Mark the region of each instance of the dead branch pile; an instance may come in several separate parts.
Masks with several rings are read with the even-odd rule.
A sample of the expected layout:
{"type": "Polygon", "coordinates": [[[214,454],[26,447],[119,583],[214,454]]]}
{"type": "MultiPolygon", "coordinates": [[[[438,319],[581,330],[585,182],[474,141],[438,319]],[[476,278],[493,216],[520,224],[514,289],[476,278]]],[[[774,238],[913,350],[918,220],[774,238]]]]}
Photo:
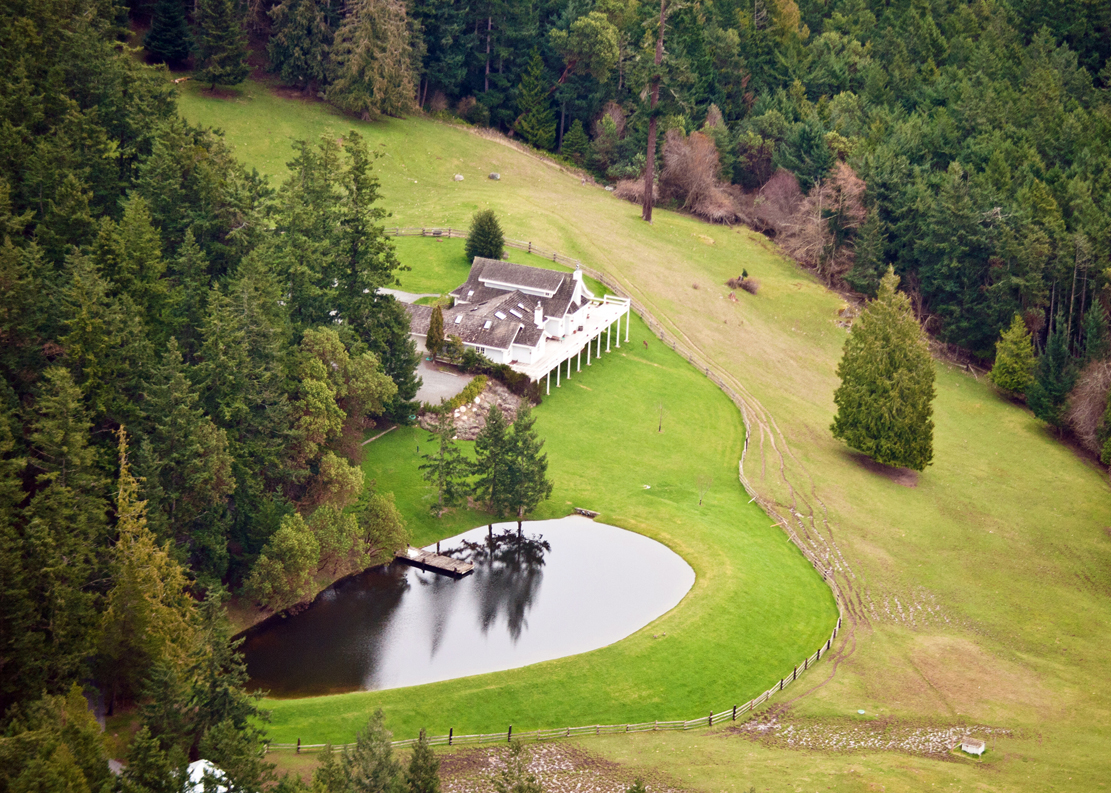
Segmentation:
{"type": "Polygon", "coordinates": [[[729,279],[726,283],[731,289],[742,289],[754,295],[757,294],[760,285],[758,280],[750,276],[737,276],[739,277],[729,279]]]}
{"type": "Polygon", "coordinates": [[[1068,401],[1066,420],[1080,442],[1086,449],[1098,455],[1101,450],[1099,432],[1108,401],[1108,396],[1111,391],[1111,360],[1091,362],[1081,373],[1068,401]]]}
{"type": "Polygon", "coordinates": [[[666,134],[663,149],[663,166],[660,178],[661,191],[665,198],[674,198],[682,202],[683,208],[710,222],[729,223],[737,220],[737,213],[731,197],[719,182],[720,161],[716,145],[710,137],[700,132],[694,132],[688,138],[678,129],[671,129],[666,134]]]}
{"type": "MultiPolygon", "coordinates": [[[[624,179],[617,182],[614,191],[614,196],[639,204],[643,203],[644,191],[644,177],[634,179],[624,179]]],[[[657,203],[659,199],[659,188],[658,184],[653,184],[653,204],[657,203]]]]}
{"type": "Polygon", "coordinates": [[[783,229],[794,214],[803,196],[796,177],[788,171],[779,169],[759,190],[745,193],[740,187],[734,186],[731,191],[740,219],[756,231],[777,234],[783,229]]]}
{"type": "Polygon", "coordinates": [[[865,184],[846,163],[839,162],[829,177],[816,183],[808,195],[800,202],[791,218],[784,224],[778,239],[783,248],[800,263],[813,269],[830,285],[838,283],[853,265],[854,249],[851,239],[852,233],[863,223],[866,213],[863,203],[865,184]]]}

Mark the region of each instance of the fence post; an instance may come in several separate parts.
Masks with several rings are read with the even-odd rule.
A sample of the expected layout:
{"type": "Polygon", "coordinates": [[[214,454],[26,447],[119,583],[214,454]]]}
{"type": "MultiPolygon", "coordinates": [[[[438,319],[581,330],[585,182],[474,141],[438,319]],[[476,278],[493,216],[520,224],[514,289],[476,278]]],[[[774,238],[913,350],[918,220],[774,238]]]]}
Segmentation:
{"type": "Polygon", "coordinates": [[[794,668],[793,675],[792,679],[793,681],[797,679],[797,670],[798,672],[797,665],[794,668]]]}
{"type": "Polygon", "coordinates": [[[711,711],[708,718],[708,726],[712,727],[713,723],[713,712],[711,711]]]}
{"type": "Polygon", "coordinates": [[[507,734],[507,742],[511,742],[512,732],[512,725],[509,725],[509,726],[507,734]]]}
{"type": "Polygon", "coordinates": [[[296,753],[300,754],[301,746],[301,739],[299,738],[298,737],[297,742],[296,753]]]}
{"type": "Polygon", "coordinates": [[[451,746],[453,742],[453,728],[449,728],[448,745],[451,746]]]}
{"type": "Polygon", "coordinates": [[[782,678],[779,684],[779,690],[781,691],[783,690],[784,680],[782,678]]]}
{"type": "Polygon", "coordinates": [[[530,240],[528,243],[528,253],[532,254],[532,244],[530,240]]]}
{"type": "Polygon", "coordinates": [[[734,721],[736,720],[737,710],[737,705],[734,705],[732,709],[732,720],[734,721]]]}

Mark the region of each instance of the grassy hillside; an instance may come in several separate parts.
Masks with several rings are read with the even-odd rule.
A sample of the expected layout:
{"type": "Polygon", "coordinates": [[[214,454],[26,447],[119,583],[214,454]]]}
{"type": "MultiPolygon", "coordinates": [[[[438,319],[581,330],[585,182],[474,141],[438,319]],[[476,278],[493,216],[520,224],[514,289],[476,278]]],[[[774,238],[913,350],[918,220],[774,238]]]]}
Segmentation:
{"type": "Polygon", "coordinates": [[[746,470],[756,486],[791,518],[805,542],[836,564],[839,581],[852,600],[853,616],[833,679],[793,704],[788,718],[836,726],[842,718],[886,718],[895,723],[988,724],[1011,731],[982,764],[954,764],[893,752],[854,752],[851,756],[759,746],[732,735],[603,742],[615,758],[673,769],[686,785],[728,791],[767,781],[781,790],[812,782],[839,790],[916,790],[948,783],[988,790],[1100,789],[1111,775],[1111,697],[1102,682],[1111,672],[1111,534],[1111,502],[1103,473],[1075,457],[1024,410],[998,397],[985,383],[939,363],[934,464],[910,488],[867,466],[829,436],[836,365],[846,332],[836,324],[842,301],[777,254],[772,243],[743,229],[712,227],[672,213],[658,211],[653,226],[641,223],[638,209],[512,148],[472,133],[419,119],[364,124],[337,117],[321,105],[281,101],[252,83],[237,100],[214,100],[186,92],[181,105],[189,119],[224,128],[245,162],[279,175],[289,135],[309,137],[356,128],[387,153],[379,163],[385,201],[401,224],[465,223],[475,208],[491,206],[500,213],[508,234],[561,250],[607,271],[672,328],[728,372],[748,397],[753,443],[746,470]],[[744,267],[762,282],[761,294],[731,303],[721,283],[744,267]],[[484,178],[490,170],[503,174],[498,183],[484,178]]]}

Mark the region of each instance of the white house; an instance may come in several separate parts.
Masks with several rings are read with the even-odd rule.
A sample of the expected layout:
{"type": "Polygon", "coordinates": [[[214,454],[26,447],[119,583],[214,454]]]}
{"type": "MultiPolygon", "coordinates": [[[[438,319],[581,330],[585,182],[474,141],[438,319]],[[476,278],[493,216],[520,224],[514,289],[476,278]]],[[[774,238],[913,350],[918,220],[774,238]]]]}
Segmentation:
{"type": "MultiPolygon", "coordinates": [[[[465,347],[474,349],[496,363],[508,364],[536,381],[586,349],[589,358],[589,343],[610,333],[610,326],[617,323],[620,336],[620,318],[629,314],[629,300],[621,298],[596,296],[584,285],[581,271],[563,272],[476,257],[466,282],[450,293],[456,304],[443,312],[445,338],[457,336],[465,347]]],[[[420,349],[424,349],[433,307],[409,304],[411,334],[420,349]]]]}

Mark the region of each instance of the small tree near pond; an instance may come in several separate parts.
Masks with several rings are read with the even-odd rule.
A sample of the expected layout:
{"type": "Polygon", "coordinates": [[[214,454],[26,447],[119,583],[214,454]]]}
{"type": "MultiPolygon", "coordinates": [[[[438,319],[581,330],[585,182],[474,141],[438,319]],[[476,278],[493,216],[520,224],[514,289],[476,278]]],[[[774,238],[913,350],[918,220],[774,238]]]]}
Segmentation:
{"type": "Polygon", "coordinates": [[[455,428],[451,413],[442,402],[441,411],[437,418],[436,426],[429,439],[435,446],[433,452],[421,456],[425,462],[419,468],[425,481],[437,490],[437,502],[430,508],[437,517],[441,516],[446,508],[458,504],[464,496],[467,488],[466,480],[470,472],[468,462],[464,459],[455,442],[455,428]]]}

